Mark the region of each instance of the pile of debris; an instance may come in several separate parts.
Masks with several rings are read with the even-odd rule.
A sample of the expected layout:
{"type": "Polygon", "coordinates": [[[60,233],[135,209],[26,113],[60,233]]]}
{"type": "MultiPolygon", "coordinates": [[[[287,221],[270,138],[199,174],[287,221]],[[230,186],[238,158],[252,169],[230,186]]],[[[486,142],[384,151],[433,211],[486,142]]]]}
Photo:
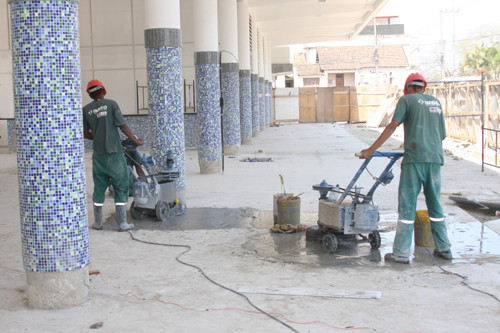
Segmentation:
{"type": "Polygon", "coordinates": [[[279,224],[275,224],[270,230],[271,232],[282,233],[290,233],[301,232],[309,230],[313,227],[305,225],[279,224]]]}

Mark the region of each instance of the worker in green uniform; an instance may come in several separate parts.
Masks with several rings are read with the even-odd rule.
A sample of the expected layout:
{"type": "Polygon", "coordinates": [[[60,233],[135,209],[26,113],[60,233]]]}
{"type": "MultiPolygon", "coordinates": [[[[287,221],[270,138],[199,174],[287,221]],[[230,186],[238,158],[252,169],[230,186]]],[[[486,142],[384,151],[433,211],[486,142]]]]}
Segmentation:
{"type": "Polygon", "coordinates": [[[446,132],[442,108],[438,99],[424,93],[427,83],[424,77],[417,73],[413,73],[406,79],[404,90],[404,95],[398,101],[393,119],[385,128],[379,137],[368,149],[362,150],[359,156],[363,159],[369,159],[372,155],[394,132],[400,124],[404,124],[404,150],[398,194],[398,220],[393,248],[393,252],[385,256],[386,261],[394,261],[400,263],[409,263],[416,212],[417,198],[423,186],[423,190],[431,224],[432,233],[435,243],[434,255],[450,260],[452,256],[450,249],[451,245],[447,235],[446,222],[440,202],[441,180],[441,167],[444,163],[442,141],[446,136],[446,132]]]}
{"type": "Polygon", "coordinates": [[[84,137],[93,141],[93,155],[92,160],[94,188],[93,194],[94,212],[94,223],[91,228],[98,230],[103,230],[102,213],[106,190],[110,184],[113,186],[116,215],[119,231],[124,231],[133,229],[135,225],[127,223],[126,212],[129,194],[129,171],[125,157],[122,150],[120,134],[118,128],[139,147],[144,143],[143,139],[137,138],[126,124],[119,107],[115,101],[104,98],[106,90],[103,84],[97,80],[91,80],[87,86],[87,92],[93,101],[83,107],[83,115],[84,137]]]}

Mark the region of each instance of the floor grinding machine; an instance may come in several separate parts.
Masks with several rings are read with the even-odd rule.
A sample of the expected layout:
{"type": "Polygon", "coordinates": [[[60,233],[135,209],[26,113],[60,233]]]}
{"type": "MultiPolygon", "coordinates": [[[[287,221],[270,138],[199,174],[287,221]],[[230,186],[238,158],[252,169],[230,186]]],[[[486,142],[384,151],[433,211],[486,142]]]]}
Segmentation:
{"type": "Polygon", "coordinates": [[[362,242],[369,242],[372,248],[378,249],[381,244],[381,238],[377,228],[379,217],[378,207],[373,204],[373,195],[375,191],[380,184],[385,185],[389,184],[394,177],[392,170],[394,163],[404,155],[401,153],[387,153],[375,152],[370,159],[365,160],[349,184],[346,188],[340,188],[339,185],[335,186],[330,185],[324,180],[319,184],[313,185],[313,190],[320,191],[318,218],[318,226],[323,235],[321,243],[324,251],[328,253],[335,253],[339,244],[345,243],[362,242]],[[367,167],[373,157],[384,157],[389,159],[389,162],[378,178],[374,177],[375,182],[369,191],[365,194],[360,193],[362,188],[355,185],[361,175],[367,167]],[[349,196],[352,200],[345,200],[349,196]],[[368,233],[368,237],[362,235],[368,233]],[[362,238],[358,240],[357,235],[362,238]]]}
{"type": "Polygon", "coordinates": [[[177,197],[176,185],[176,181],[179,177],[179,172],[174,170],[174,159],[171,151],[167,151],[167,170],[158,170],[154,159],[151,156],[147,157],[144,153],[141,157],[137,150],[135,154],[126,153],[126,149],[136,149],[136,146],[129,146],[124,148],[125,155],[129,158],[136,156],[140,156],[140,161],[132,160],[145,169],[147,173],[146,179],[139,177],[134,174],[132,166],[129,165],[130,173],[134,180],[133,191],[133,201],[130,208],[131,217],[135,219],[140,219],[143,213],[149,216],[156,216],[157,220],[166,221],[168,217],[182,215],[185,210],[185,206],[180,203],[177,197]]]}

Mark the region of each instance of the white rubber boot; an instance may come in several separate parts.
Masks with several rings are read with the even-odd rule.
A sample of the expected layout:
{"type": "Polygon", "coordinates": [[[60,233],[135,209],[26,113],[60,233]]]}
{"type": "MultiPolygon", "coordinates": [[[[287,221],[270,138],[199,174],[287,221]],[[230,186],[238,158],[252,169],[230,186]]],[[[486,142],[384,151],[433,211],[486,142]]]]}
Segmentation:
{"type": "Polygon", "coordinates": [[[134,229],[134,224],[130,224],[127,222],[126,205],[117,205],[115,206],[116,210],[116,220],[119,227],[119,231],[125,231],[134,229]]]}
{"type": "Polygon", "coordinates": [[[92,224],[92,228],[96,230],[103,230],[103,221],[102,223],[103,215],[103,206],[99,206],[95,205],[93,206],[94,214],[94,223],[92,224]]]}

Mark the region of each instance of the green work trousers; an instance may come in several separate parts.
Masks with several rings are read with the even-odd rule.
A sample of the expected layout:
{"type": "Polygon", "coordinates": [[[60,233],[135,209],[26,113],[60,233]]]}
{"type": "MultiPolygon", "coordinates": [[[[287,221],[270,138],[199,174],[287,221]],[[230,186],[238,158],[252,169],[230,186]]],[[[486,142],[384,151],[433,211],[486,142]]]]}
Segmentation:
{"type": "Polygon", "coordinates": [[[442,207],[440,203],[441,179],[441,165],[432,163],[411,163],[407,164],[402,164],[398,195],[398,209],[399,217],[393,249],[393,255],[397,257],[408,258],[410,253],[414,228],[414,222],[416,214],[417,198],[423,186],[423,191],[429,216],[431,223],[431,228],[436,247],[438,251],[449,250],[451,246],[447,234],[446,224],[442,207]]]}
{"type": "Polygon", "coordinates": [[[113,185],[115,203],[127,203],[129,195],[129,171],[126,160],[122,152],[117,153],[107,154],[93,154],[93,179],[94,183],[93,202],[97,204],[103,204],[105,199],[105,192],[109,185],[113,185]]]}

